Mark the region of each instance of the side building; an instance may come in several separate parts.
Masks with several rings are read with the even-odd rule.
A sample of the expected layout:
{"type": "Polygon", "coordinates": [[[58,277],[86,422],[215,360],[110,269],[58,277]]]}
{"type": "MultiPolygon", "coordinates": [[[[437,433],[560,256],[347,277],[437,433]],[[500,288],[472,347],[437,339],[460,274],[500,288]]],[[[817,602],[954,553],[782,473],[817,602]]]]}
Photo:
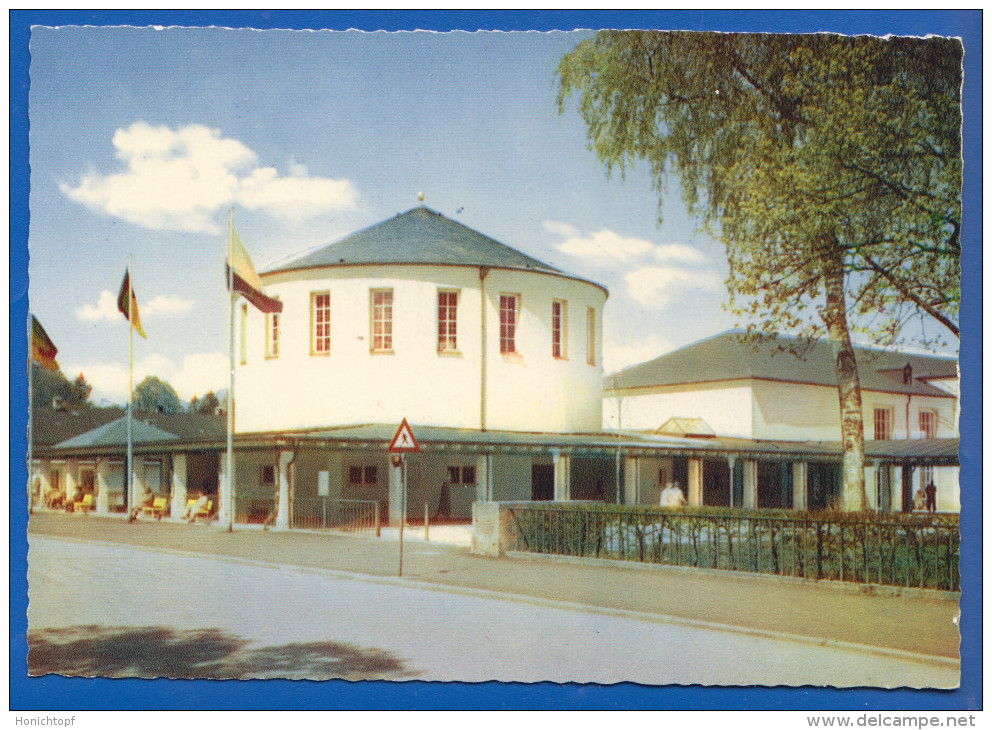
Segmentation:
{"type": "MultiPolygon", "coordinates": [[[[731,330],[610,375],[604,379],[604,422],[612,429],[689,435],[704,439],[775,444],[784,452],[803,444],[840,441],[840,415],[833,349],[828,341],[818,341],[806,350],[795,339],[784,337],[760,343],[745,341],[742,332],[731,330]]],[[[937,509],[957,512],[960,499],[956,454],[958,434],[958,372],[955,358],[860,347],[855,348],[861,382],[866,443],[866,489],[870,508],[882,511],[910,511],[916,490],[933,482],[937,488],[937,509]]],[[[757,507],[829,506],[839,491],[839,468],[836,463],[807,469],[805,492],[793,499],[785,483],[792,478],[791,464],[769,454],[755,466],[757,507]]],[[[705,503],[723,503],[724,484],[733,481],[723,464],[714,464],[701,476],[705,503]]]]}

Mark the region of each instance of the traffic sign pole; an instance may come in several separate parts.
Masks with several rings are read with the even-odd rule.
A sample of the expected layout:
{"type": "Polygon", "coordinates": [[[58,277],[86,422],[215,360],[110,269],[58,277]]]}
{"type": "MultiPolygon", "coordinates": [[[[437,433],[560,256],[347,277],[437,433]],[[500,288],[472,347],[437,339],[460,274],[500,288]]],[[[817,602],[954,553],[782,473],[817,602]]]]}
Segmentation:
{"type": "Polygon", "coordinates": [[[401,471],[401,503],[399,531],[399,566],[398,575],[402,578],[404,531],[407,513],[407,484],[406,453],[417,452],[421,449],[412,431],[405,418],[404,418],[392,439],[387,450],[391,457],[394,465],[398,465],[401,471]]]}
{"type": "Polygon", "coordinates": [[[400,458],[401,479],[402,483],[401,509],[399,531],[399,566],[398,577],[402,577],[403,571],[403,557],[404,531],[406,519],[407,484],[406,471],[406,460],[405,455],[401,453],[400,458]]]}

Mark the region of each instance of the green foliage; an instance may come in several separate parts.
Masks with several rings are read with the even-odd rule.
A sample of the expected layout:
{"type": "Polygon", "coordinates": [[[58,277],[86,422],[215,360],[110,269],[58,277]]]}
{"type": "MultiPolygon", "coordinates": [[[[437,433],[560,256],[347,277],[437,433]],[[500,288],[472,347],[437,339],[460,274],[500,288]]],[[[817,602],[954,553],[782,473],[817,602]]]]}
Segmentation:
{"type": "Polygon", "coordinates": [[[171,385],[154,376],[148,376],[135,388],[133,406],[136,410],[157,411],[168,414],[182,413],[184,409],[181,399],[171,385]]]}
{"type": "Polygon", "coordinates": [[[191,399],[188,406],[188,412],[193,413],[198,413],[210,415],[214,415],[220,407],[220,403],[214,391],[209,391],[200,399],[194,395],[191,399]]]}
{"type": "Polygon", "coordinates": [[[32,361],[32,402],[34,408],[49,407],[56,398],[69,408],[87,407],[92,388],[81,372],[74,381],[70,382],[60,370],[56,371],[47,370],[32,361]]]}
{"type": "Polygon", "coordinates": [[[882,341],[893,342],[909,317],[930,315],[956,336],[960,296],[961,132],[960,98],[962,46],[957,40],[793,35],[604,31],[583,42],[560,61],[559,109],[574,92],[589,130],[590,146],[609,169],[623,173],[637,158],[647,161],[660,193],[672,173],[679,179],[685,203],[727,245],[731,310],[763,331],[802,331],[812,337],[824,334],[824,324],[815,317],[823,290],[824,260],[841,258],[856,325],[882,341]]]}

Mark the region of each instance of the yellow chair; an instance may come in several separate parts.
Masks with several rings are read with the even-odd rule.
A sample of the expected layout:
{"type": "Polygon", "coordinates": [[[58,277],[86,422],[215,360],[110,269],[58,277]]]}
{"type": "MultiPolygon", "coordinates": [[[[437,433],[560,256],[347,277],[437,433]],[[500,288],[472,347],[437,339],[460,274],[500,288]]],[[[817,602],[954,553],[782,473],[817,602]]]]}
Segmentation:
{"type": "MultiPolygon", "coordinates": [[[[207,500],[206,504],[189,517],[191,522],[195,521],[197,517],[209,517],[212,512],[212,500],[207,500]]],[[[195,506],[199,499],[187,499],[186,514],[189,515],[191,509],[195,506]]]]}
{"type": "Polygon", "coordinates": [[[168,509],[167,504],[167,498],[163,497],[155,497],[151,506],[144,506],[140,512],[156,517],[159,521],[168,509]]]}
{"type": "Polygon", "coordinates": [[[79,512],[88,513],[93,507],[93,494],[85,494],[80,501],[73,502],[73,512],[79,512]]]}

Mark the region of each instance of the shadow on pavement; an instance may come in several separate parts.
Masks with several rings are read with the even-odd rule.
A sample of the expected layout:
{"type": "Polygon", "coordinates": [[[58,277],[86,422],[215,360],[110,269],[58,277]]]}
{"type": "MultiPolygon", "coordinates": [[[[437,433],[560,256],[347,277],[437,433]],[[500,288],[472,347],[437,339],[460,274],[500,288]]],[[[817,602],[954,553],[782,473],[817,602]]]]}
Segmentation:
{"type": "Polygon", "coordinates": [[[402,661],[386,651],[336,642],[321,641],[260,647],[249,646],[250,642],[217,629],[179,631],[163,627],[112,627],[86,625],[65,628],[28,631],[28,673],[32,676],[55,674],[70,676],[105,677],[242,679],[264,678],[365,680],[370,679],[412,679],[416,674],[405,669],[402,661]]]}

